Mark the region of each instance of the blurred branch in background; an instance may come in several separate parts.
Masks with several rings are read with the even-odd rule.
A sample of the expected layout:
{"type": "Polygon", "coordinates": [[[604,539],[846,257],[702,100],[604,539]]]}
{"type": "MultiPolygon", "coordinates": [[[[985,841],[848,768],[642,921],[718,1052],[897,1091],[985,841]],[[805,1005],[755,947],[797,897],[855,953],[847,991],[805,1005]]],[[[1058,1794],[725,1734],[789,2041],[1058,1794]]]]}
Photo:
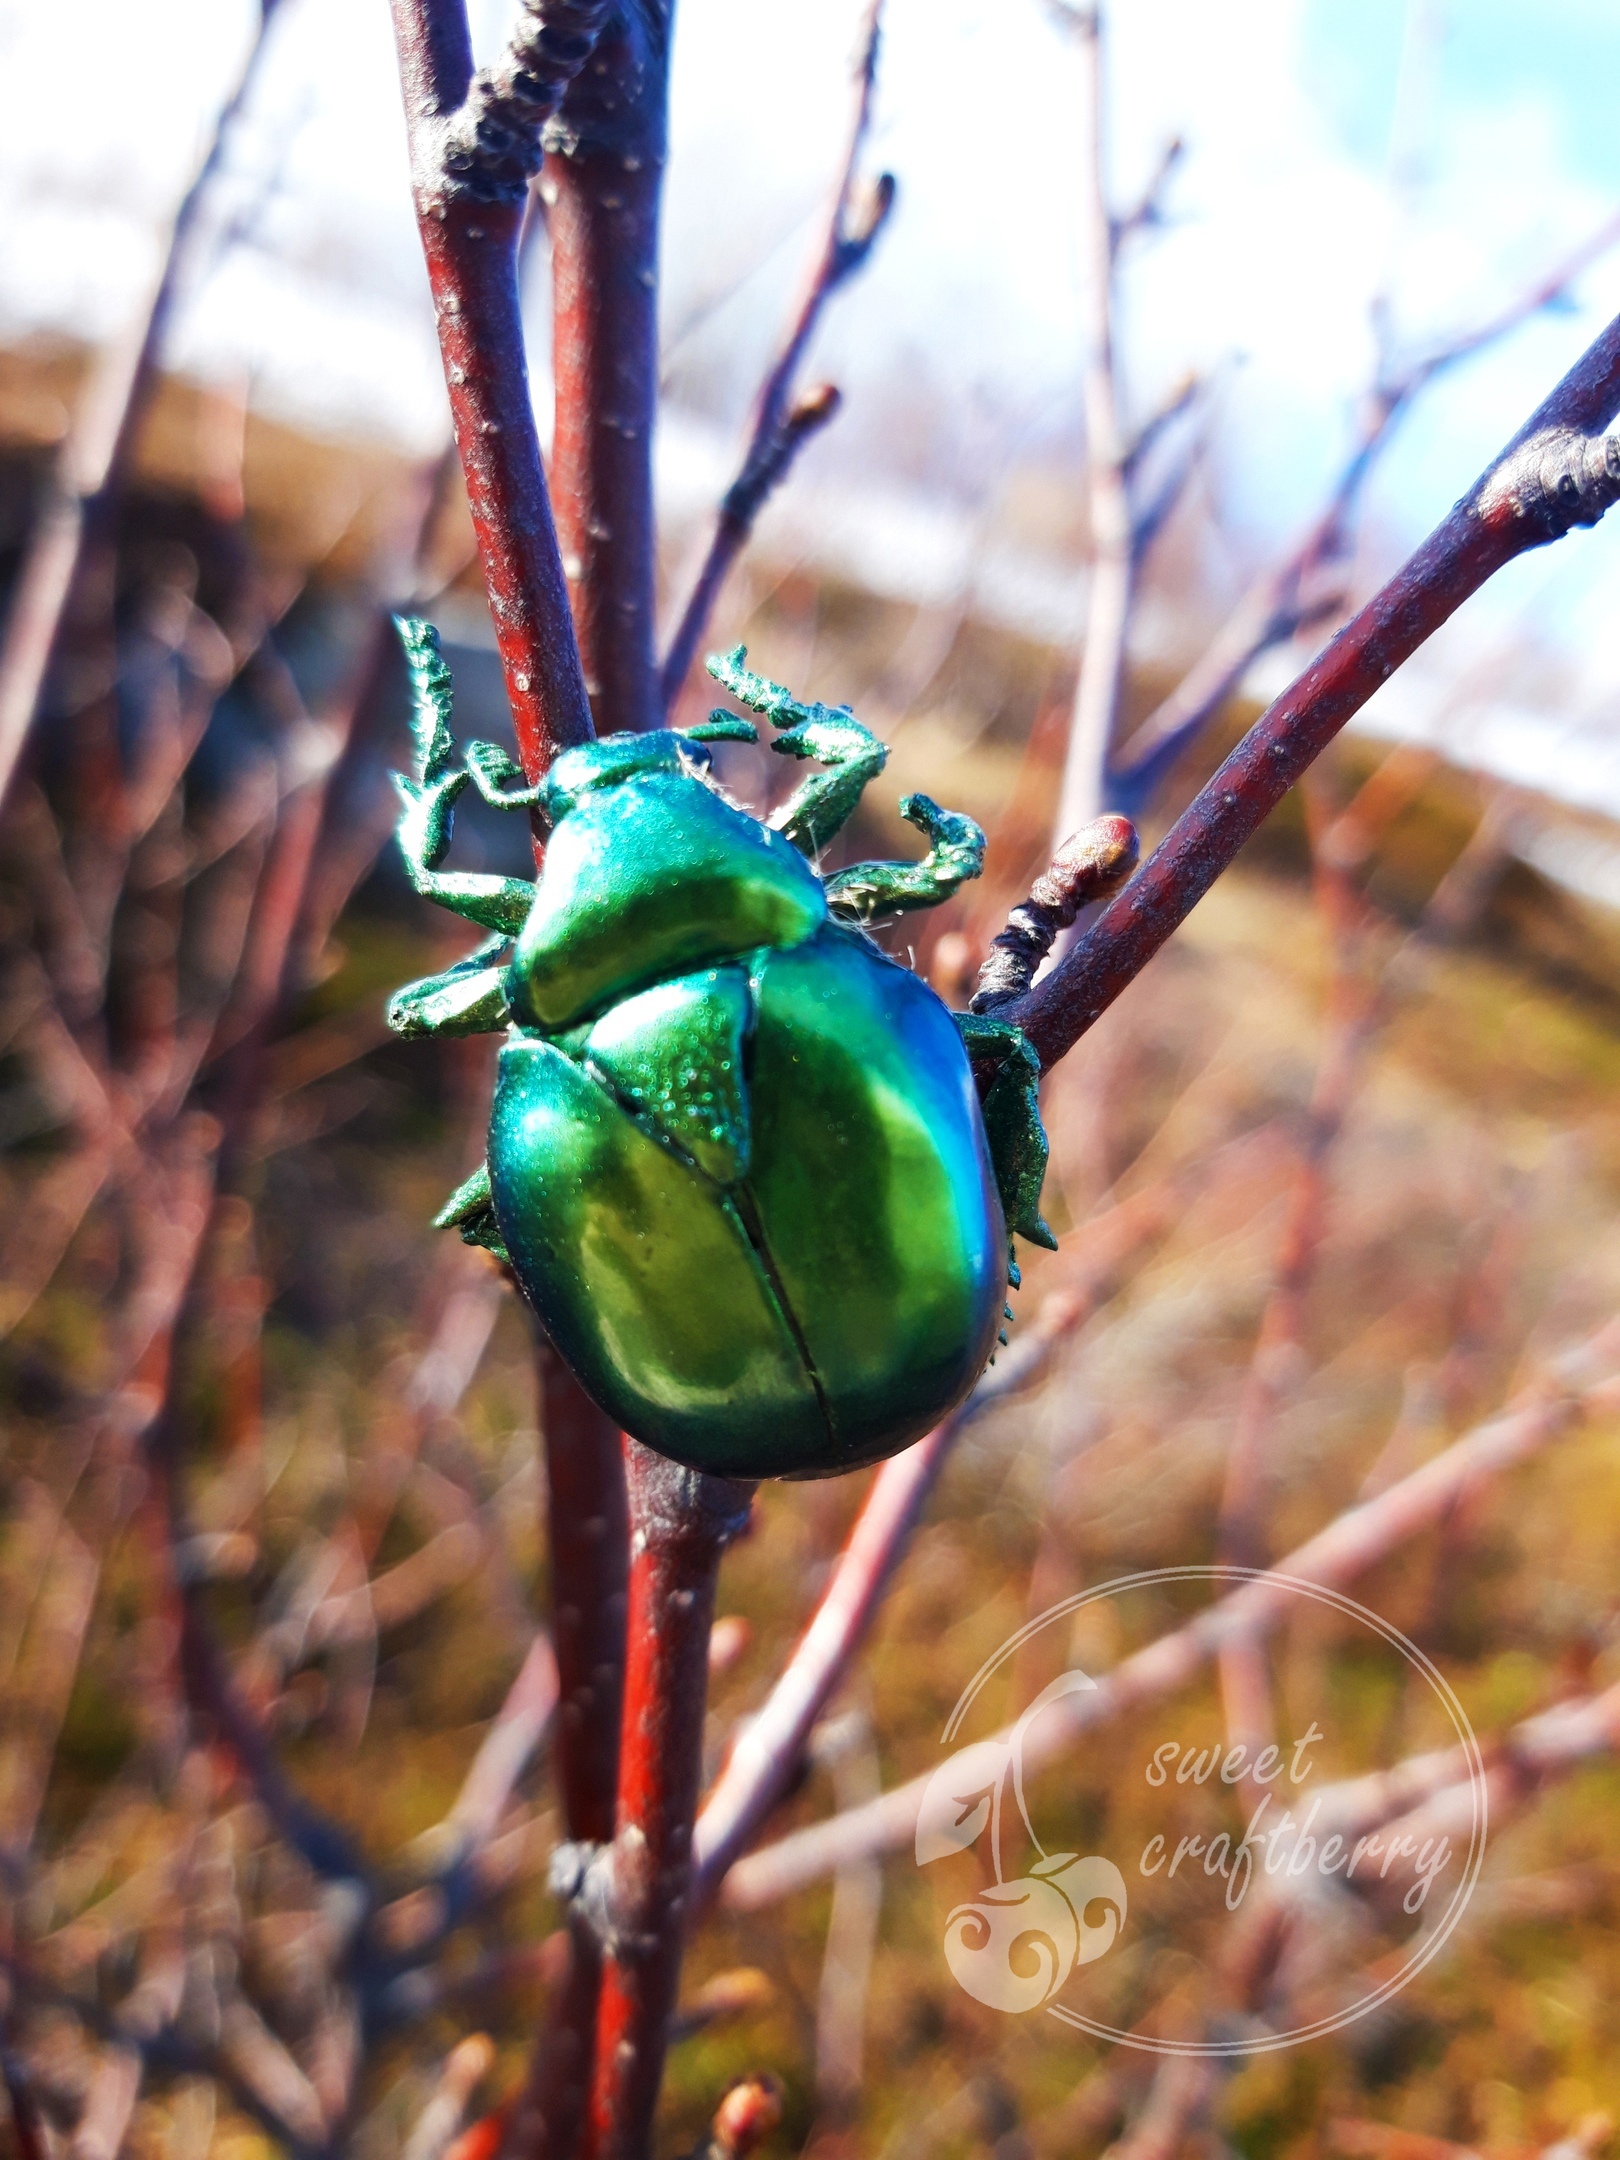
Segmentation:
{"type": "Polygon", "coordinates": [[[1051,0],[1051,13],[1070,34],[1079,58],[1086,150],[1080,229],[1084,351],[1082,389],[1086,442],[1087,512],[1090,568],[1085,636],[1053,836],[1059,844],[1110,805],[1103,797],[1125,679],[1135,574],[1145,549],[1168,515],[1191,470],[1187,453],[1177,458],[1150,510],[1134,506],[1130,481],[1158,440],[1171,427],[1185,424],[1200,394],[1196,382],[1179,389],[1129,444],[1123,428],[1115,330],[1116,280],[1123,243],[1162,222],[1162,198],[1183,152],[1179,141],[1169,144],[1142,199],[1125,217],[1114,217],[1109,206],[1106,168],[1103,15],[1101,4],[1051,0]]]}
{"type": "MultiPolygon", "coordinates": [[[[1227,1435],[1227,1552],[1291,1558],[1113,1662],[1052,1748],[1229,1661],[1258,1698],[1283,1620],[1279,1574],[1348,1582],[1432,1535],[1437,1627],[1488,1580],[1491,1611],[1453,1656],[1483,1690],[1515,1642],[1468,1525],[1514,1464],[1537,1462],[1513,1503],[1602,1512],[1601,1421],[1616,1411],[1612,1331],[1563,1362],[1537,1343],[1575,1339],[1613,1290],[1571,1191],[1602,1185],[1602,1148],[1541,1173],[1552,1230],[1523,1271],[1456,1224],[1460,1255],[1421,1344],[1445,1412],[1372,1426],[1359,1375],[1314,1367],[1355,1460],[1309,1458],[1283,1421],[1312,1293],[1378,1375],[1418,1367],[1403,1295],[1436,1233],[1403,1156],[1384,1196],[1392,1243],[1328,1210],[1329,1177],[1393,1032],[1445,986],[1438,959],[1495,894],[1519,809],[1503,791],[1450,854],[1403,941],[1368,890],[1433,763],[1400,751],[1311,832],[1329,951],[1328,1039],[1296,1091],[1273,1034],[1311,942],[1293,888],[1241,888],[1263,919],[1264,1000],[1229,1022],[1244,967],[1213,939],[1140,986],[1079,1220],[1029,1289],[1041,1302],[961,1412],[874,1475],[858,1508],[832,1489],[764,1493],[726,1581],[741,1607],[710,1630],[717,1564],[746,1496],[639,1459],[628,1719],[622,1718],[630,1537],[618,1437],[540,1345],[547,1552],[537,1554],[533,1349],[488,1261],[454,1244],[420,1267],[425,1193],[484,1115],[488,1067],[455,1048],[408,1085],[377,1045],[378,986],[423,934],[378,889],[331,934],[383,841],[368,785],[397,664],[374,578],[352,667],[332,699],[306,695],[288,657],[301,591],[265,566],[236,475],[212,513],[103,629],[113,660],[61,757],[20,778],[4,815],[0,1112],[22,1137],[4,1168],[8,1434],[0,1567],[0,2061],[24,2158],[271,2143],[306,2160],[670,2150],[736,2160],[778,2130],[919,2154],[963,2138],[1067,2156],[1124,2129],[1139,2154],[1222,2129],[1232,2086],[1206,2074],[1092,2076],[1055,2108],[1049,2061],[1028,2080],[951,2013],[880,1888],[880,1855],[909,1836],[915,1785],[878,1793],[874,1744],[902,1776],[951,1670],[925,1648],[1009,1590],[1035,1610],[1051,1574],[1207,1550],[1227,1435]],[[809,1879],[832,1876],[833,1920],[775,1921],[741,1971],[725,1930],[809,1879]],[[722,1967],[676,2004],[691,1909],[704,1901],[722,1967]],[[835,1813],[759,1851],[751,1846],[825,1774],[835,1813]],[[1511,1273],[1525,1314],[1467,1313],[1470,1284],[1511,1273]],[[763,2019],[787,2092],[748,2068],[763,2019]],[[666,2046],[677,2072],[652,2129],[666,2046]]],[[[525,6],[509,51],[480,75],[445,0],[399,0],[422,226],[510,696],[531,774],[558,742],[658,719],[663,697],[651,655],[653,334],[665,23],[655,10],[525,6]],[[520,235],[542,128],[555,184],[561,544],[553,546],[515,321],[520,235]]],[[[1497,564],[1599,514],[1620,483],[1609,425],[1620,375],[1612,329],[1435,537],[1268,716],[1143,874],[1032,990],[1056,935],[1135,864],[1125,820],[1103,819],[1013,907],[977,997],[1025,1018],[1052,1062],[1141,965],[1363,696],[1497,564]]],[[[1608,1759],[1617,1727],[1601,1603],[1546,1580],[1521,1564],[1550,1613],[1541,1700],[1493,1714],[1492,1805],[1525,1816],[1578,1764],[1608,1759]]],[[[877,10],[865,14],[855,116],[825,242],[761,396],[737,483],[748,522],[832,402],[796,386],[823,304],[869,254],[891,196],[859,185],[876,61],[877,10]]],[[[1201,395],[1190,385],[1122,441],[1109,312],[1117,250],[1158,221],[1174,145],[1137,207],[1109,217],[1097,163],[1095,288],[1115,410],[1106,482],[1130,513],[1109,692],[1117,708],[1136,565],[1184,481],[1201,395]]],[[[1196,2015],[1267,2018],[1314,1986],[1288,1911],[1224,1945],[1196,2015]]],[[[1457,1762],[1442,1751],[1335,1791],[1348,1820],[1440,1824],[1457,1804],[1457,1762]]],[[[455,575],[450,461],[420,479],[393,553],[421,600],[455,575]]],[[[691,640],[746,534],[730,496],[683,629],[691,640]]],[[[1280,571],[1294,601],[1341,557],[1343,517],[1280,571]]],[[[1455,347],[1382,385],[1377,441],[1455,347]]],[[[1047,824],[1045,737],[1013,808],[1047,824]]],[[[1358,2107],[1385,2090],[1347,2056],[1334,2063],[1358,2107]]],[[[1527,1155],[1528,1113],[1492,1139],[1502,1160],[1527,1155]]],[[[1048,1095],[1055,1141],[1075,1114],[1060,1086],[1048,1095]]]]}
{"type": "Polygon", "coordinates": [[[1253,582],[1201,657],[1176,687],[1123,743],[1109,747],[1109,799],[1129,814],[1140,816],[1181,756],[1220,712],[1260,657],[1344,611],[1348,598],[1346,579],[1354,528],[1367,480],[1401,419],[1433,380],[1566,297],[1573,282],[1620,240],[1620,217],[1606,220],[1583,244],[1496,314],[1444,341],[1415,360],[1401,364],[1391,348],[1387,310],[1377,313],[1379,368],[1357,422],[1351,450],[1323,511],[1289,552],[1253,582]]]}
{"type": "Polygon", "coordinates": [[[1168,143],[1139,201],[1121,216],[1109,208],[1106,152],[1105,11],[1098,0],[1048,0],[1078,57],[1086,149],[1080,225],[1085,354],[1083,366],[1089,577],[1084,640],[1052,835],[1055,845],[1107,807],[1141,820],[1179,759],[1223,710],[1259,658],[1346,609],[1349,550],[1367,478],[1402,417],[1431,382],[1566,296],[1572,283],[1620,239],[1620,217],[1611,217],[1572,253],[1500,310],[1410,361],[1397,359],[1387,303],[1374,304],[1377,371],[1357,419],[1351,448],[1323,509],[1292,549],[1254,582],[1174,690],[1121,742],[1121,719],[1139,567],[1184,492],[1198,454],[1208,388],[1193,378],[1178,386],[1130,440],[1122,416],[1125,401],[1115,330],[1121,250],[1127,241],[1164,223],[1163,199],[1184,153],[1180,139],[1168,143]],[[1157,469],[1157,486],[1144,488],[1143,475],[1157,469]]]}
{"type": "MultiPolygon", "coordinates": [[[[1446,1514],[1460,1493],[1532,1456],[1588,1416],[1611,1414],[1620,1402],[1620,1381],[1615,1372],[1620,1322],[1560,1357],[1538,1388],[1394,1486],[1335,1519],[1269,1570],[1256,1573],[1188,1625],[1129,1655],[1086,1694],[1074,1697],[1033,1731],[1024,1744],[1025,1770],[1033,1770],[1127,1708],[1179,1687],[1228,1641],[1279,1625],[1288,1612],[1291,1582],[1341,1588],[1446,1514]]],[[[724,1896],[738,1910],[755,1910],[858,1858],[909,1845],[928,1778],[919,1778],[875,1801],[794,1834],[734,1865],[724,1896]]]]}
{"type": "Polygon", "coordinates": [[[236,123],[247,105],[279,0],[259,0],[258,18],[237,85],[218,116],[206,154],[174,217],[157,280],[143,315],[93,363],[34,518],[23,561],[13,584],[0,642],[0,806],[4,805],[23,755],[64,626],[80,608],[111,606],[104,563],[98,572],[93,557],[105,551],[118,502],[158,380],[164,344],[180,289],[190,270],[201,218],[236,123]]]}
{"type": "Polygon", "coordinates": [[[1302,773],[1391,674],[1473,593],[1513,557],[1598,521],[1620,495],[1620,440],[1604,432],[1620,407],[1620,321],[1610,325],[1420,548],[1255,724],[1175,824],[1134,880],[1100,913],[1043,981],[998,1016],[1023,1027],[1047,1068],[1060,1059],[1155,954],[1302,773]]]}
{"type": "Polygon", "coordinates": [[[786,479],[801,449],[837,415],[841,395],[832,383],[798,391],[798,377],[826,304],[866,263],[893,208],[897,184],[889,172],[864,187],[859,180],[860,161],[870,127],[881,36],[882,0],[868,0],[855,65],[855,105],[851,127],[822,242],[783,340],[758,395],[741,465],[723,498],[706,553],[662,663],[662,706],[672,713],[706,636],[717,598],[771,493],[786,479]]]}

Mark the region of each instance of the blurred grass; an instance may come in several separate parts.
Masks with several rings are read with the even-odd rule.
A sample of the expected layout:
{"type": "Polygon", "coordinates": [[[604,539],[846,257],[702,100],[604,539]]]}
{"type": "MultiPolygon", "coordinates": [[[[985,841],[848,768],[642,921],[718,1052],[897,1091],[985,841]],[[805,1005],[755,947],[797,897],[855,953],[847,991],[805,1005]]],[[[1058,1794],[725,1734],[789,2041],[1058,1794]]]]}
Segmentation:
{"type": "MultiPolygon", "coordinates": [[[[959,1449],[849,1693],[869,1719],[886,1783],[932,1767],[944,1718],[971,1672],[1034,1608],[1148,1564],[1208,1561],[1224,1452],[1273,1271],[1287,1185],[1318,1054],[1330,956],[1303,877],[1302,824],[1291,805],[1048,1086],[1058,1256],[1034,1256],[1019,1305],[1025,1315],[1084,1258],[1089,1216],[1166,1180],[1179,1191],[1166,1231],[1135,1253],[1040,1390],[987,1415],[959,1449]]],[[[1471,1333],[1465,1367],[1413,1444],[1417,1461],[1497,1404],[1535,1357],[1580,1336],[1620,1299],[1620,973],[1571,909],[1513,872],[1469,945],[1432,954],[1377,1041],[1333,1166],[1333,1202],[1300,1362],[1273,1430],[1266,1535],[1279,1553],[1354,1499],[1412,1385],[1471,1333]]],[[[490,1046],[380,1044],[285,1098],[251,1222],[224,1262],[220,1307],[264,1305],[259,1396],[232,1383],[240,1346],[223,1323],[192,1398],[191,1510],[201,1533],[247,1535],[241,1563],[210,1593],[223,1639],[243,1651],[360,1503],[459,1251],[426,1225],[476,1153],[490,1046]]],[[[1555,2139],[1596,2108],[1620,2114],[1619,1876],[1610,1853],[1620,1767],[1585,1768],[1498,1835],[1466,1929],[1389,2010],[1336,2038],[1243,2065],[1221,2094],[1221,2134],[1253,2158],[1331,2150],[1330,2121],[1364,2116],[1495,2151],[1555,2139]]],[[[457,1414],[430,1422],[372,1565],[385,1569],[444,1530],[452,1490],[479,1509],[494,1551],[362,1656],[344,1647],[301,1661],[274,1714],[289,1770],[384,1865],[440,1820],[523,1652],[513,1619],[545,1602],[528,1330],[508,1304],[457,1414]]],[[[1357,1590],[1434,1655],[1483,1732],[1620,1673],[1612,1556],[1620,1523],[1620,1432],[1595,1428],[1566,1441],[1388,1563],[1357,1590]]],[[[948,1979],[938,1941],[965,1871],[923,1875],[904,1857],[886,1867],[859,2118],[821,2143],[890,2160],[1101,2151],[1120,2126],[1119,2103],[1075,2096],[1117,2057],[1063,2026],[984,2011],[948,1979]]],[[[761,610],[755,660],[806,693],[845,697],[894,735],[894,759],[849,853],[897,845],[892,799],[916,784],[1003,829],[986,888],[895,941],[926,965],[951,927],[980,949],[1040,855],[1041,727],[1064,687],[1052,656],[977,632],[903,722],[883,704],[893,621],[851,597],[786,588],[761,610]]],[[[767,2065],[788,2083],[783,2154],[816,2127],[814,2017],[831,1890],[822,1885],[761,1916],[713,1918],[694,1942],[686,1990],[741,1964],[770,1975],[770,2005],[702,2030],[673,2051],[661,2149],[690,2144],[729,2077],[767,2065]]],[[[155,1617],[131,1554],[114,1550],[47,1791],[43,1844],[60,1848],[106,1810],[99,1865],[63,1884],[57,1927],[136,1875],[152,1830],[119,1781],[141,1744],[155,1617]]],[[[7,1427],[0,1572],[20,1566],[30,1482],[48,1485],[73,1398],[104,1366],[107,1265],[95,1219],[0,1358],[7,1427]]],[[[720,1610],[747,1618],[750,1645],[717,1684],[707,1741],[711,1762],[767,1686],[816,1596],[866,1481],[765,1488],[753,1532],[727,1560],[720,1610]]],[[[433,2062],[464,2031],[489,2030],[500,2048],[492,2092],[519,2080],[542,1989],[510,1975],[467,1987],[380,2052],[355,2150],[393,2152],[433,2062]]],[[[1166,1714],[1123,1720],[1084,1764],[1040,1781],[1036,1805],[1075,1851],[1140,1831],[1140,1764],[1155,1734],[1219,1732],[1215,1695],[1201,1686],[1166,1714]]],[[[1283,1700],[1328,1702],[1346,1767],[1435,1737],[1381,1663],[1301,1628],[1277,1654],[1283,1700]]],[[[374,890],[340,926],[340,963],[308,1001],[306,1027],[358,1010],[445,957],[443,924],[374,890]]],[[[1474,784],[1441,771],[1385,836],[1371,890],[1410,920],[1478,817],[1474,784]]],[[[527,1870],[502,1907],[451,1941],[449,1969],[540,1939],[557,1921],[542,1879],[549,1824],[538,1772],[527,1870]]],[[[1102,1996],[1194,1994],[1205,1943],[1144,1937],[1098,1981],[1102,1996]]],[[[1098,1670],[1179,1610],[1169,1592],[1154,1605],[1083,1613],[1063,1653],[1098,1670]]],[[[265,1862],[249,1885],[264,1924],[310,1887],[265,1862]]],[[[168,2153],[175,2110],[159,2089],[138,2115],[134,2151],[168,2153]]],[[[204,2149],[249,2160],[263,2139],[223,2108],[204,2149]]],[[[11,1156],[5,1204],[22,1208],[48,1139],[11,1156]]],[[[827,1774],[813,1770],[781,1820],[810,1820],[832,1806],[827,1774]]],[[[724,753],[739,793],[767,779],[767,759],[724,753]]],[[[1345,790],[1378,753],[1357,743],[1339,754],[1345,790]]]]}

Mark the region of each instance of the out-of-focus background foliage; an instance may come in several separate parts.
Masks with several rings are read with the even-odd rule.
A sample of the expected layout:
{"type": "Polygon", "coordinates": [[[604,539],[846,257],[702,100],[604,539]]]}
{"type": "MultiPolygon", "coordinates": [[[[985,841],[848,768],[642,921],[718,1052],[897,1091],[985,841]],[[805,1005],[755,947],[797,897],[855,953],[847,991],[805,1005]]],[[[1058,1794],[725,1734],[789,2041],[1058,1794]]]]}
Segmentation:
{"type": "MultiPolygon", "coordinates": [[[[427,1226],[479,1153],[490,1046],[388,1044],[385,993],[455,953],[457,927],[413,899],[385,842],[405,691],[379,612],[417,595],[444,629],[466,735],[502,734],[501,686],[457,481],[408,194],[386,11],[366,0],[284,0],[188,255],[132,477],[93,553],[0,840],[0,1403],[0,2045],[56,2149],[81,2155],[434,2154],[517,2083],[555,1965],[533,1343],[490,1264],[427,1226]],[[248,1046],[255,1103],[191,1294],[166,1279],[195,1236],[248,1046]],[[228,1670],[233,1701],[282,1768],[203,1742],[192,1711],[228,1670]],[[275,865],[314,800],[319,824],[294,923],[275,925],[275,865]],[[524,1735],[515,1784],[495,1759],[509,1729],[524,1735]]],[[[1434,1456],[1612,1318],[1620,1288],[1620,650],[1612,633],[1620,532],[1605,527],[1514,566],[1397,680],[1047,1088],[1057,1253],[1029,1269],[1020,1313],[1060,1315],[1045,1376],[968,1428],[879,1627],[779,1828],[932,1767],[947,1710],[989,1649],[1058,1597],[1150,1563],[1208,1561],[1233,1431],[1264,1418],[1257,1538],[1269,1558],[1434,1456]]],[[[1034,0],[893,0],[868,163],[898,175],[895,220],[815,349],[847,403],[768,512],[714,626],[798,692],[852,704],[894,747],[852,850],[906,847],[892,804],[910,786],[975,814],[991,836],[984,884],[891,941],[958,1004],[1005,913],[1045,862],[1088,590],[1075,245],[1085,151],[1070,39],[1034,0]]],[[[1146,715],[1332,486],[1377,352],[1416,353],[1509,306],[1620,203],[1620,30],[1595,0],[1248,0],[1238,9],[1151,0],[1110,25],[1110,160],[1127,204],[1174,134],[1187,153],[1121,275],[1122,382],[1138,420],[1190,369],[1207,378],[1195,471],[1147,564],[1126,705],[1146,715]]],[[[779,2145],[903,2160],[1100,2152],[1157,2104],[1172,2142],[1249,2154],[1600,2151],[1620,2100],[1615,1941],[1620,1774],[1599,1745],[1505,1807],[1465,1928],[1389,2012],[1340,2036],[1240,2065],[1189,2102],[1138,2056],[982,2009],[952,1985],[938,1948],[947,1895],[903,1857],[843,1900],[829,1975],[826,1885],[700,1930],[663,2142],[689,2146],[730,2074],[767,2065],[788,2085],[779,2145]]],[[[99,351],[140,322],[182,194],[253,33],[240,5],[10,4],[0,15],[0,576],[14,572],[99,351]]],[[[684,588],[841,154],[853,9],[686,0],[676,37],[659,471],[671,602],[684,588]]],[[[1356,1589],[1440,1663],[1483,1736],[1615,1681],[1620,1435],[1598,1415],[1389,1554],[1356,1589]]],[[[1620,301],[1620,251],[1420,397],[1372,474],[1346,577],[1359,599],[1463,488],[1620,301]]],[[[710,1759],[780,1668],[857,1505],[861,1480],[768,1490],[722,1581],[710,1759]]],[[[1149,813],[1151,836],[1310,646],[1263,658],[1149,813]]],[[[1162,1725],[1145,1712],[1105,1735],[1075,1836],[1099,1836],[1162,1725]]],[[[1130,2015],[1199,2016],[1207,1945],[1164,1942],[1130,2015]]],[[[527,255],[536,394],[549,427],[544,234],[527,255]]],[[[500,819],[466,818],[461,861],[510,856],[500,819]]],[[[726,784],[763,803],[771,760],[725,750],[726,784]]],[[[1217,1698],[1200,1683],[1172,1729],[1216,1730],[1217,1698]]],[[[1346,1651],[1333,1699],[1374,1724],[1346,1651]]],[[[1346,1774],[1423,1743],[1392,1728],[1346,1774]]],[[[1088,1639],[1070,1650],[1096,1670],[1129,1644],[1088,1639]]]]}

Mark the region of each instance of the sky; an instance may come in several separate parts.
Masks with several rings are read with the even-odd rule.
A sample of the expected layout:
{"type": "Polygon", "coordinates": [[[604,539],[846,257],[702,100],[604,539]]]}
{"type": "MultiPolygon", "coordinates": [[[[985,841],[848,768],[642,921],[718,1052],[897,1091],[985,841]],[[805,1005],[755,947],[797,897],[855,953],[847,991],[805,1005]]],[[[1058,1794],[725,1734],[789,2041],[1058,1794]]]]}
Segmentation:
{"type": "MultiPolygon", "coordinates": [[[[1383,288],[1404,351],[1494,310],[1620,205],[1619,10],[1599,0],[1118,0],[1109,13],[1109,164],[1118,200],[1129,201],[1173,133],[1187,142],[1164,229],[1134,248],[1123,277],[1121,337],[1128,402],[1139,414],[1191,367],[1219,383],[1206,483],[1218,513],[1223,576],[1233,584],[1305,519],[1336,466],[1372,357],[1368,302],[1383,288]]],[[[1063,470],[1078,445],[1076,211],[1085,144],[1074,55],[1045,0],[889,0],[871,161],[897,173],[900,205],[866,273],[831,311],[813,363],[845,389],[846,410],[802,464],[800,518],[836,502],[853,528],[867,499],[911,503],[910,518],[870,515],[867,558],[887,556],[902,591],[929,521],[988,517],[1014,470],[1063,470]]],[[[171,362],[200,376],[247,381],[261,409],[318,433],[378,435],[416,454],[443,441],[445,406],[410,207],[386,0],[283,0],[247,114],[231,143],[208,244],[176,325],[171,362]]],[[[140,303],[155,271],[165,221],[189,177],[251,34],[248,0],[0,0],[0,339],[38,331],[109,337],[140,303]]],[[[681,0],[676,36],[665,254],[666,474],[673,499],[719,469],[798,277],[842,143],[859,0],[681,0]]],[[[1369,497],[1368,575],[1420,538],[1620,304],[1620,250],[1581,279],[1571,308],[1539,318],[1435,387],[1401,430],[1369,497]]],[[[1601,528],[1514,568],[1426,664],[1453,704],[1482,651],[1535,651],[1523,697],[1578,719],[1575,765],[1620,694],[1620,652],[1610,630],[1620,536],[1601,528]]],[[[493,51],[509,0],[473,0],[475,42],[493,51]]],[[[543,360],[543,294],[535,294],[536,350],[543,360]]]]}

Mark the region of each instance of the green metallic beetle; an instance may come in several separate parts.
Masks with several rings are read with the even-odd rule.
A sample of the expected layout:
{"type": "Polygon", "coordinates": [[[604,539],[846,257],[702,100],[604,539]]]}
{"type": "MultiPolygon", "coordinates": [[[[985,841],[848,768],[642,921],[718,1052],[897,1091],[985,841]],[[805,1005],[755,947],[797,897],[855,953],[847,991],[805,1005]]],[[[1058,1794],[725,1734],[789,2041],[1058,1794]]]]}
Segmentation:
{"type": "Polygon", "coordinates": [[[674,1460],[731,1476],[822,1476],[868,1463],[907,1445],[963,1399],[995,1348],[1007,1285],[1019,1282],[1009,1232],[1052,1247],[1038,1204],[1048,1149],[1036,1105],[1037,1057],[1014,1027],[947,1009],[923,980],[882,953],[865,928],[875,916],[938,904],[981,869],[985,838],[974,822],[913,794],[899,808],[931,843],[922,861],[865,863],[822,877],[814,863],[886,762],[887,749],[845,709],[803,704],[745,668],[743,648],[708,664],[719,683],[778,729],[773,750],[823,765],[766,824],[731,803],[711,777],[708,741],[758,739],[752,722],[722,712],[688,731],[614,735],[562,754],[535,788],[501,750],[475,741],[459,755],[450,729],[450,677],[429,624],[400,623],[413,681],[418,769],[401,788],[400,846],[415,889],[494,934],[462,962],[395,995],[389,1024],[404,1036],[504,1031],[486,1162],[437,1217],[506,1262],[583,1387],[627,1432],[674,1460]],[[470,781],[490,804],[536,814],[548,838],[537,882],[444,871],[454,804],[470,781]],[[970,1058],[994,1071],[982,1107],[970,1058]]]}

